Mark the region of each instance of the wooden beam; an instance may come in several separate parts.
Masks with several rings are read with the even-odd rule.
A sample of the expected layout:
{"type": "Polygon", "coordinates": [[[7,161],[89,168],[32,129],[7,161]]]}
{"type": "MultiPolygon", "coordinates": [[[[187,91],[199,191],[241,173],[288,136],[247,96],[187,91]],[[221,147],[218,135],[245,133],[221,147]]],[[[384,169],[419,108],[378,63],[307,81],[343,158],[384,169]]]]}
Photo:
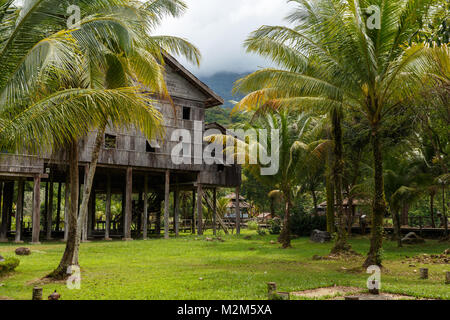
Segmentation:
{"type": "Polygon", "coordinates": [[[198,235],[203,235],[203,207],[202,203],[203,195],[202,185],[199,183],[197,186],[197,219],[198,217],[197,225],[198,235]]]}
{"type": "Polygon", "coordinates": [[[18,183],[17,207],[16,212],[16,231],[15,242],[18,243],[22,243],[21,237],[22,229],[23,214],[24,202],[24,191],[25,181],[21,179],[18,183]]]}
{"type": "Polygon", "coordinates": [[[174,224],[175,234],[177,238],[179,235],[179,207],[180,203],[179,198],[179,191],[177,187],[174,192],[174,224]]]}
{"type": "Polygon", "coordinates": [[[165,239],[169,239],[169,215],[170,205],[169,201],[170,197],[170,172],[171,171],[167,170],[165,176],[165,196],[164,217],[164,237],[165,239]]]}
{"type": "Polygon", "coordinates": [[[133,174],[133,170],[131,167],[127,167],[126,175],[125,206],[124,229],[124,240],[132,240],[131,235],[132,210],[132,198],[133,174]]]}
{"type": "Polygon", "coordinates": [[[106,185],[107,183],[106,190],[106,203],[105,214],[106,218],[105,229],[105,240],[109,241],[111,240],[110,236],[111,220],[111,176],[109,172],[107,175],[107,180],[106,185]]]}
{"type": "Polygon", "coordinates": [[[46,240],[51,240],[52,228],[53,207],[54,185],[52,181],[48,184],[48,190],[47,209],[47,216],[46,220],[47,224],[46,231],[46,240]]]}
{"type": "Polygon", "coordinates": [[[39,244],[40,226],[40,205],[41,201],[40,196],[40,189],[41,177],[38,175],[34,177],[33,199],[32,220],[32,243],[35,244],[39,244]]]}
{"type": "Polygon", "coordinates": [[[143,219],[143,240],[147,240],[148,236],[148,174],[145,174],[144,181],[144,201],[143,216],[142,221],[143,219]]]}
{"type": "Polygon", "coordinates": [[[2,200],[2,196],[4,197],[3,198],[1,210],[1,217],[0,236],[0,242],[7,242],[7,213],[7,202],[6,200],[7,196],[6,187],[7,183],[6,182],[1,184],[2,188],[0,197],[0,201],[2,200]]]}
{"type": "Polygon", "coordinates": [[[236,234],[239,235],[240,235],[240,222],[241,218],[240,205],[240,187],[236,187],[236,202],[235,200],[236,209],[235,207],[236,213],[236,234]]]}
{"type": "Polygon", "coordinates": [[[216,235],[217,233],[216,216],[217,218],[217,191],[215,187],[213,190],[213,218],[212,216],[213,224],[213,234],[216,235]]]}

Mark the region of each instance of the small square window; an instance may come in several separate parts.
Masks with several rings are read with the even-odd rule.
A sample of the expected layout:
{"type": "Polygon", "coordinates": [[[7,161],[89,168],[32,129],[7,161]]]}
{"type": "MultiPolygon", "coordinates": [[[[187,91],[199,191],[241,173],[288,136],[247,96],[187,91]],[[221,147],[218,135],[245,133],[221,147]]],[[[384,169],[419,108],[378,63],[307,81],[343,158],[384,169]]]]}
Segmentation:
{"type": "Polygon", "coordinates": [[[150,144],[147,140],[146,143],[146,152],[149,153],[155,153],[156,151],[156,149],[150,145],[150,144]]]}
{"type": "Polygon", "coordinates": [[[117,137],[113,135],[105,134],[105,148],[108,149],[116,149],[117,147],[117,137]]]}
{"type": "Polygon", "coordinates": [[[191,108],[187,107],[183,107],[183,120],[191,120],[191,108]]]}

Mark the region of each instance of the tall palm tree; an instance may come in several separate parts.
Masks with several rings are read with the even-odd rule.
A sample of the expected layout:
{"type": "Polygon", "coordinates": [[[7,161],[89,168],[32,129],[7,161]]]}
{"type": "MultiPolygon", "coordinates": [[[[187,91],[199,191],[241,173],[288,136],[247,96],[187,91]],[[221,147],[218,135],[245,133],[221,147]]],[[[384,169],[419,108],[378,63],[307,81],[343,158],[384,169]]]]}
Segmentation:
{"type": "MultiPolygon", "coordinates": [[[[270,104],[294,108],[299,106],[335,110],[332,118],[335,123],[343,111],[352,110],[360,113],[366,117],[371,129],[374,173],[373,207],[370,250],[364,265],[382,265],[382,250],[383,221],[386,211],[383,177],[383,157],[379,133],[385,119],[406,99],[415,94],[427,66],[423,58],[427,48],[421,44],[408,45],[415,34],[427,20],[430,10],[439,4],[440,0],[366,0],[362,1],[320,0],[290,0],[298,6],[288,18],[294,27],[274,26],[264,26],[252,33],[245,43],[247,50],[269,58],[279,65],[282,69],[267,69],[259,71],[245,78],[238,83],[238,89],[253,93],[241,102],[237,107],[252,107],[270,104]],[[373,6],[379,9],[375,16],[367,13],[366,9],[373,6]]],[[[338,127],[335,136],[335,141],[339,142],[338,127]]],[[[338,162],[337,173],[342,172],[338,162]]],[[[341,193],[336,189],[336,196],[341,193]]],[[[335,186],[339,189],[339,181],[335,186]]]]}
{"type": "Polygon", "coordinates": [[[245,157],[246,162],[245,166],[252,175],[262,183],[274,189],[269,194],[270,198],[279,197],[284,203],[284,214],[283,227],[279,237],[279,241],[285,249],[291,247],[290,226],[290,215],[297,188],[298,173],[301,168],[300,164],[306,163],[306,156],[314,156],[321,150],[323,150],[323,141],[310,141],[310,133],[316,124],[308,114],[301,114],[297,116],[293,116],[286,111],[270,112],[264,115],[255,115],[253,121],[237,126],[237,127],[246,131],[250,130],[255,133],[258,139],[244,139],[240,137],[217,135],[205,138],[210,142],[221,141],[228,147],[223,152],[231,152],[235,158],[245,157]],[[274,151],[279,154],[279,169],[275,175],[262,175],[260,170],[264,167],[259,160],[258,152],[261,150],[274,151]],[[274,146],[270,138],[266,141],[261,141],[261,136],[258,136],[258,129],[273,130],[278,130],[279,134],[280,142],[278,151],[273,150],[274,146]]]}

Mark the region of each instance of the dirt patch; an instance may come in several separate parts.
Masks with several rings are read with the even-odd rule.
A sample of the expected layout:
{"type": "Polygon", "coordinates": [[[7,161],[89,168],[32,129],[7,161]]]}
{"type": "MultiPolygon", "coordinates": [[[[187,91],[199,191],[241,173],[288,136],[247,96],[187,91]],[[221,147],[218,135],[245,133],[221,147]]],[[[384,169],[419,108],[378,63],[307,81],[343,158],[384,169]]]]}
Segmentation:
{"type": "Polygon", "coordinates": [[[334,297],[338,296],[355,294],[360,293],[364,290],[356,287],[350,287],[336,286],[334,287],[328,287],[309,290],[297,292],[293,292],[292,295],[301,297],[314,299],[315,298],[319,298],[334,297]]]}
{"type": "MultiPolygon", "coordinates": [[[[353,295],[351,295],[359,298],[359,300],[433,300],[431,299],[419,299],[411,296],[401,295],[399,294],[381,293],[378,295],[374,295],[367,293],[362,293],[353,295]]],[[[346,298],[341,296],[340,297],[336,297],[330,300],[343,300],[346,298]]]]}
{"type": "Polygon", "coordinates": [[[14,299],[4,296],[0,296],[0,301],[9,300],[14,300],[14,299]]]}
{"type": "Polygon", "coordinates": [[[434,255],[423,254],[410,258],[408,258],[404,261],[402,261],[402,264],[410,264],[410,266],[416,266],[414,265],[415,263],[422,264],[432,264],[430,265],[439,264],[450,264],[450,255],[446,254],[434,255]]]}
{"type": "Polygon", "coordinates": [[[50,278],[37,278],[39,279],[34,279],[27,282],[26,285],[29,286],[45,285],[50,284],[65,284],[66,282],[66,280],[54,280],[50,278]]]}

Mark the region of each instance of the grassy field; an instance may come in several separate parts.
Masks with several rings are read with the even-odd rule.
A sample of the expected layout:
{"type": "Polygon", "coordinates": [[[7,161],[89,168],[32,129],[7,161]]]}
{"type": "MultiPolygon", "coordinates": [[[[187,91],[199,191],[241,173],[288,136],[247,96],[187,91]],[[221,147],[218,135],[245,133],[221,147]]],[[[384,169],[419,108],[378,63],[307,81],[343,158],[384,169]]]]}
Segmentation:
{"type": "MultiPolygon", "coordinates": [[[[247,231],[241,237],[223,236],[224,242],[208,242],[204,237],[184,236],[177,239],[165,240],[97,242],[83,244],[80,259],[82,270],[82,290],[68,290],[63,283],[42,284],[45,297],[57,289],[65,300],[74,299],[84,300],[105,299],[266,299],[266,282],[276,282],[280,291],[291,292],[335,285],[364,287],[368,276],[365,272],[354,270],[362,264],[363,257],[345,261],[313,261],[313,255],[327,255],[332,244],[314,244],[305,238],[294,240],[292,249],[284,250],[270,243],[274,236],[258,236],[255,232],[247,231]],[[250,240],[243,239],[245,235],[252,235],[250,240]]],[[[427,240],[426,244],[397,249],[394,242],[385,242],[385,268],[382,275],[382,291],[410,295],[423,298],[450,299],[450,286],[444,284],[444,271],[450,271],[449,264],[427,265],[430,270],[430,280],[419,280],[418,270],[422,265],[410,267],[408,263],[400,263],[406,258],[425,253],[430,254],[442,253],[449,245],[427,240]]],[[[21,264],[13,275],[0,279],[0,298],[30,299],[33,285],[57,266],[65,245],[61,243],[48,243],[31,247],[33,255],[20,258],[21,264]]],[[[354,249],[363,255],[368,251],[368,239],[355,238],[350,241],[354,249]]],[[[0,254],[5,257],[12,256],[17,245],[0,243],[0,254]]]]}

